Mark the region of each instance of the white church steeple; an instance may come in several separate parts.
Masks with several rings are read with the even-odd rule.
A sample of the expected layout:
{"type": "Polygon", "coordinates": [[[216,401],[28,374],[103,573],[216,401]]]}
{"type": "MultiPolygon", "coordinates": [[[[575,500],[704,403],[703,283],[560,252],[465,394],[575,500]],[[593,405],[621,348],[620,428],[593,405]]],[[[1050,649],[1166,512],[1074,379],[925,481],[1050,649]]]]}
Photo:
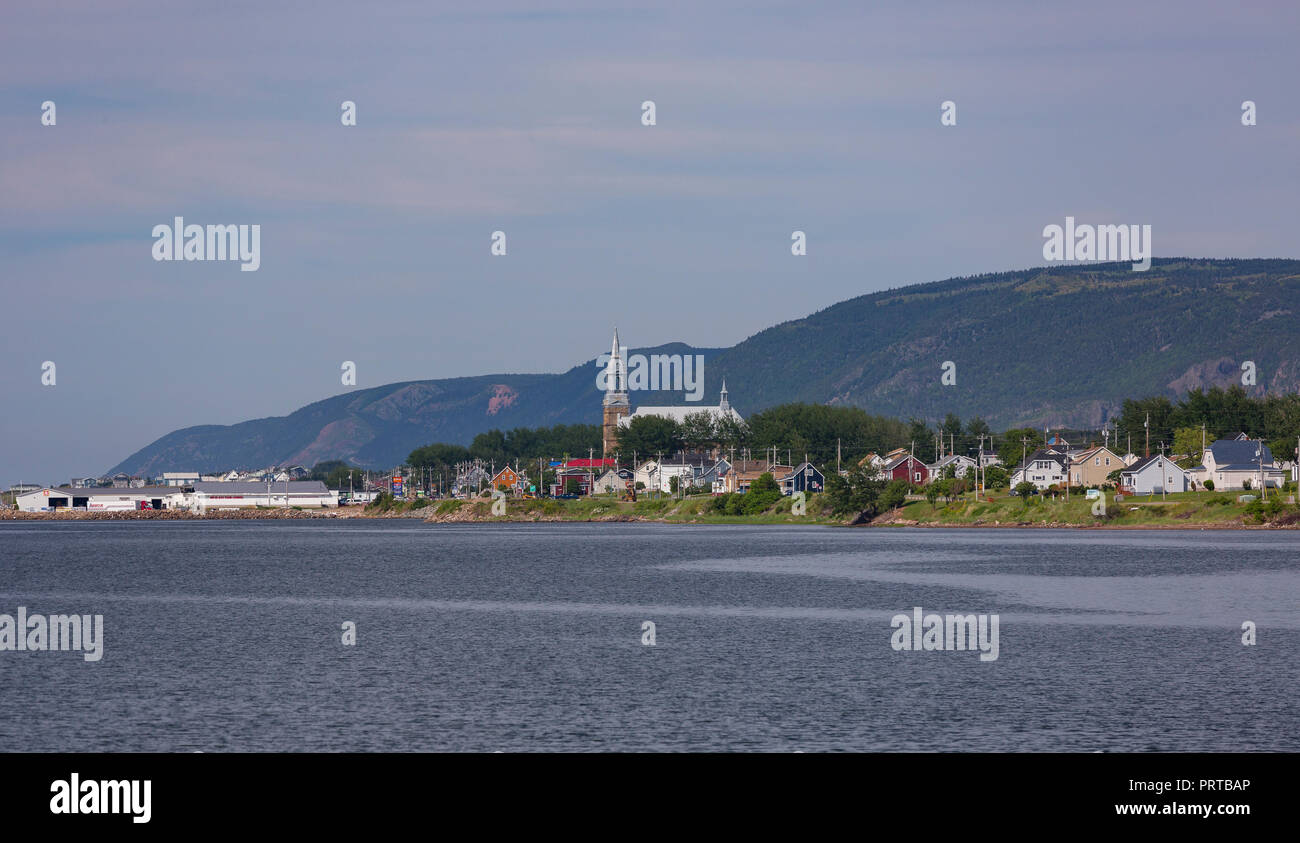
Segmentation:
{"type": "Polygon", "coordinates": [[[617,330],[615,326],[613,337],[610,358],[605,370],[606,380],[606,391],[603,404],[607,406],[627,406],[629,402],[627,391],[627,377],[626,362],[622,357],[617,330]]]}

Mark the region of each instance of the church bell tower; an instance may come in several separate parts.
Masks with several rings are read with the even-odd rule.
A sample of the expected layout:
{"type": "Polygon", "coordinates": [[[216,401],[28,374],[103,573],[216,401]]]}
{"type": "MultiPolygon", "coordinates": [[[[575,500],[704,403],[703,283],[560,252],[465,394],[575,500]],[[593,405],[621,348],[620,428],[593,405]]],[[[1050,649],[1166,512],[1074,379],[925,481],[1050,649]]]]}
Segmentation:
{"type": "Polygon", "coordinates": [[[616,450],[619,419],[629,414],[630,410],[627,389],[627,377],[626,362],[622,357],[617,330],[615,327],[610,357],[605,371],[606,381],[606,390],[603,402],[602,436],[603,444],[603,456],[607,458],[616,450]]]}

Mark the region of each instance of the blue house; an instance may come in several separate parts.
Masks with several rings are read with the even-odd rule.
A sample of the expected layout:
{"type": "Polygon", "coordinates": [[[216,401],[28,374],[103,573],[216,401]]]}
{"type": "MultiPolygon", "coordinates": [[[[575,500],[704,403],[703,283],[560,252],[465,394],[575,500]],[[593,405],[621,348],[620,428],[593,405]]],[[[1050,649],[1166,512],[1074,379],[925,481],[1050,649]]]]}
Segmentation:
{"type": "Polygon", "coordinates": [[[825,478],[821,471],[809,462],[804,462],[789,474],[779,478],[778,482],[783,495],[790,495],[795,492],[802,491],[809,494],[822,492],[825,488],[825,478]]]}

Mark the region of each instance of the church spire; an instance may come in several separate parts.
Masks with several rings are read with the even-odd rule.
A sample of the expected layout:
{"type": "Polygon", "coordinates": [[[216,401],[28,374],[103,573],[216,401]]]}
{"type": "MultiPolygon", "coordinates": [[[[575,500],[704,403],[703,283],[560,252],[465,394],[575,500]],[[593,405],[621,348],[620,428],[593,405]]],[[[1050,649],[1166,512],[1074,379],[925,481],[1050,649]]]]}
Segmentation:
{"type": "Polygon", "coordinates": [[[626,363],[622,358],[617,329],[615,326],[609,362],[606,367],[606,391],[604,401],[605,405],[624,405],[628,403],[627,394],[627,376],[626,363]]]}
{"type": "Polygon", "coordinates": [[[730,408],[728,397],[728,391],[726,387],[725,377],[722,384],[719,406],[719,409],[725,412],[730,408]]]}

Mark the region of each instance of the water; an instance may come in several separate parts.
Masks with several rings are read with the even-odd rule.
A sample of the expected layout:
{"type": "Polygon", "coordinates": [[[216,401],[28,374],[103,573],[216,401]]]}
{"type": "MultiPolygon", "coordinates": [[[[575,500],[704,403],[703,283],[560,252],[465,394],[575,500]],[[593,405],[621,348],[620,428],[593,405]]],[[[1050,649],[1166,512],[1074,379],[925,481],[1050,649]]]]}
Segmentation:
{"type": "Polygon", "coordinates": [[[452,750],[456,751],[765,750],[1219,751],[1299,749],[1300,534],[1288,532],[1115,532],[704,527],[641,524],[433,525],[356,521],[0,523],[0,612],[103,614],[105,656],[95,664],[72,652],[0,652],[0,751],[452,750]],[[982,663],[974,652],[894,652],[889,619],[916,606],[931,612],[1000,614],[999,659],[982,663]],[[357,646],[340,645],[342,622],[357,623],[357,646]],[[1257,623],[1258,645],[1243,647],[1241,623],[1257,623]],[[640,643],[645,619],[657,624],[656,647],[640,643]]]}

